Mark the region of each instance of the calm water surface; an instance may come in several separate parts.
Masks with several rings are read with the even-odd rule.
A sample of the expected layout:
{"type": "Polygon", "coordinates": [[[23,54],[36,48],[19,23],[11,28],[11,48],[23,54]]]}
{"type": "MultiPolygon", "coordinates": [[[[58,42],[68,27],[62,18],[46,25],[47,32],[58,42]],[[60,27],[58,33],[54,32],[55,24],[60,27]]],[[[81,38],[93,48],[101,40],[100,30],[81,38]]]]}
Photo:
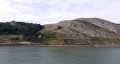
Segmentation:
{"type": "Polygon", "coordinates": [[[84,47],[0,47],[0,64],[120,64],[120,48],[100,48],[84,47]]]}

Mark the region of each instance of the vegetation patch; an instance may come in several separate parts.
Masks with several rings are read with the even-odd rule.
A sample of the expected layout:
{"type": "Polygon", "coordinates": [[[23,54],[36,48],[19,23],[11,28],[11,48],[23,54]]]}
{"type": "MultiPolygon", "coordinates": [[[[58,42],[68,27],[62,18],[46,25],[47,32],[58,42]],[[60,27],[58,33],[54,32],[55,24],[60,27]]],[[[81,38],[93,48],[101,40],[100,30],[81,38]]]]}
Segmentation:
{"type": "Polygon", "coordinates": [[[23,38],[23,35],[0,35],[0,38],[23,38]]]}

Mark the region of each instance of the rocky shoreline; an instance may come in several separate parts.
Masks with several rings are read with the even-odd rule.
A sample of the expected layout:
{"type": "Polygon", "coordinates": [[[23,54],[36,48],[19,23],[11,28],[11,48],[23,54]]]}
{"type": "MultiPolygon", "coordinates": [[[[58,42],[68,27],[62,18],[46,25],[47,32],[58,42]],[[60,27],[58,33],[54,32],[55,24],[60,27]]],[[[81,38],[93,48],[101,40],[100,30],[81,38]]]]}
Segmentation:
{"type": "Polygon", "coordinates": [[[87,47],[120,47],[120,45],[114,44],[104,45],[96,44],[88,45],[90,44],[86,45],[88,44],[83,45],[82,43],[82,45],[78,44],[80,45],[73,45],[75,44],[69,45],[65,45],[67,44],[63,45],[59,44],[61,45],[55,45],[43,44],[38,44],[34,43],[30,44],[19,44],[7,43],[0,43],[0,46],[26,46],[27,48],[27,46],[40,47],[69,47],[74,46],[87,47]]]}

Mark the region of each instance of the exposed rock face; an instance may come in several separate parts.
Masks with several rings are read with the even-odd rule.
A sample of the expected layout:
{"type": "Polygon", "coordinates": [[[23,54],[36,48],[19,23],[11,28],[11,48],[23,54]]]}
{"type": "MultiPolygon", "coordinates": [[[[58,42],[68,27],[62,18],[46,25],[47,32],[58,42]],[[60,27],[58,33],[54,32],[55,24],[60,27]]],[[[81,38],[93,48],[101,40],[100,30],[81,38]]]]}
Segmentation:
{"type": "Polygon", "coordinates": [[[96,18],[77,18],[79,19],[70,20],[62,21],[56,24],[45,25],[45,29],[42,31],[49,31],[62,33],[66,34],[71,37],[74,38],[80,38],[95,37],[110,38],[119,38],[120,36],[120,28],[119,30],[120,26],[120,25],[113,23],[110,22],[102,19],[96,18]],[[58,27],[61,27],[59,30],[58,27]]]}
{"type": "Polygon", "coordinates": [[[74,20],[79,20],[86,21],[99,26],[103,28],[109,29],[110,30],[116,33],[120,34],[120,25],[113,23],[103,19],[95,18],[79,18],[74,20]]]}

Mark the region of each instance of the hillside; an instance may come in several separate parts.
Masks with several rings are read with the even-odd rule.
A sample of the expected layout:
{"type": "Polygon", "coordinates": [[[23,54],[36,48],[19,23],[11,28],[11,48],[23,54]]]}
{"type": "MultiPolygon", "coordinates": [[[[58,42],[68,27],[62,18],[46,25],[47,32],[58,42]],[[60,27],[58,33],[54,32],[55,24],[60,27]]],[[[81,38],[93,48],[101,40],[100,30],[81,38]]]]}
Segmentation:
{"type": "MultiPolygon", "coordinates": [[[[120,33],[119,35],[120,30],[119,32],[120,29],[117,29],[120,27],[119,25],[105,20],[97,18],[81,18],[77,19],[71,20],[62,21],[56,24],[53,24],[45,25],[45,29],[40,32],[44,32],[43,33],[47,31],[48,31],[60,33],[65,34],[68,36],[72,38],[84,38],[95,37],[110,38],[120,38],[120,33]]],[[[61,38],[63,38],[62,36],[61,38]]]]}
{"type": "MultiPolygon", "coordinates": [[[[23,41],[27,41],[29,42],[25,42],[27,43],[32,42],[31,44],[38,45],[97,45],[120,45],[120,24],[116,24],[106,20],[97,18],[77,18],[77,19],[61,21],[55,24],[51,24],[43,25],[43,26],[39,24],[35,24],[22,22],[17,22],[15,21],[3,23],[1,21],[0,26],[0,43],[6,42],[10,42],[11,40],[15,42],[18,41],[22,41],[24,42],[22,43],[26,43],[23,41]]],[[[9,46],[9,43],[8,44],[9,46]]]]}
{"type": "Polygon", "coordinates": [[[44,29],[40,31],[40,32],[44,35],[42,36],[45,42],[47,42],[47,44],[75,44],[79,45],[77,44],[84,45],[88,44],[91,45],[98,44],[102,45],[101,44],[107,45],[111,44],[110,45],[118,44],[116,45],[120,44],[119,41],[120,43],[120,28],[119,30],[120,26],[119,24],[116,24],[109,21],[97,18],[77,18],[79,19],[69,20],[61,21],[58,23],[54,24],[50,24],[44,25],[45,28],[44,29]]]}

